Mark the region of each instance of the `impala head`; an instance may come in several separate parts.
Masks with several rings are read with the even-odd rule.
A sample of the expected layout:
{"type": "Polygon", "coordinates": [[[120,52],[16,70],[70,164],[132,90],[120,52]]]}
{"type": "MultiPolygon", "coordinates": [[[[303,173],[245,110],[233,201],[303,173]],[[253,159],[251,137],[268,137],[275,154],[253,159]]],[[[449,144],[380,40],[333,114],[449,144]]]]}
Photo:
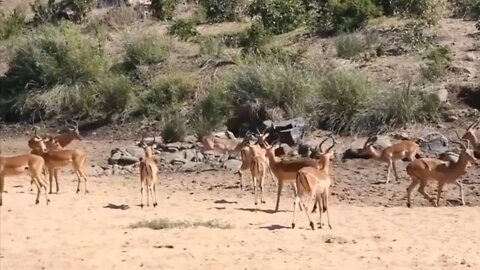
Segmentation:
{"type": "Polygon", "coordinates": [[[480,123],[480,122],[474,122],[466,129],[465,133],[461,138],[461,139],[471,141],[469,142],[474,142],[476,137],[475,135],[475,131],[476,131],[478,126],[480,123]]]}
{"type": "Polygon", "coordinates": [[[255,136],[257,140],[255,144],[256,144],[263,148],[266,148],[270,146],[266,140],[266,139],[270,134],[269,132],[265,133],[261,133],[257,127],[256,132],[257,130],[257,135],[255,136]]]}
{"type": "Polygon", "coordinates": [[[78,121],[73,120],[71,121],[75,123],[73,124],[69,123],[67,120],[65,121],[68,127],[68,131],[67,132],[73,139],[82,140],[82,137],[80,135],[78,125],[78,121]]]}
{"type": "Polygon", "coordinates": [[[146,155],[149,156],[153,155],[153,150],[156,149],[157,145],[156,142],[156,138],[154,137],[153,141],[149,143],[148,144],[144,142],[144,138],[142,135],[142,138],[140,142],[139,141],[138,146],[144,149],[146,155]]]}
{"type": "Polygon", "coordinates": [[[325,158],[332,159],[334,155],[334,151],[333,149],[337,142],[335,140],[332,135],[333,134],[330,134],[315,148],[310,156],[310,158],[317,159],[325,158]],[[329,139],[333,140],[332,141],[332,145],[328,148],[325,151],[323,148],[324,143],[329,139]]]}
{"type": "Polygon", "coordinates": [[[47,149],[45,144],[44,139],[38,136],[35,136],[29,140],[29,144],[32,149],[40,149],[43,153],[47,152],[47,149]]]}
{"type": "Polygon", "coordinates": [[[472,163],[473,164],[478,165],[477,160],[475,157],[474,152],[474,150],[470,148],[470,141],[466,139],[461,138],[456,130],[455,132],[457,136],[460,141],[454,141],[450,139],[450,141],[451,143],[460,145],[462,150],[462,154],[464,152],[467,158],[467,161],[472,163]],[[463,141],[464,143],[460,142],[463,141]]]}
{"type": "Polygon", "coordinates": [[[58,150],[63,148],[58,141],[51,136],[52,135],[47,135],[43,140],[47,149],[50,150],[58,150]]]}

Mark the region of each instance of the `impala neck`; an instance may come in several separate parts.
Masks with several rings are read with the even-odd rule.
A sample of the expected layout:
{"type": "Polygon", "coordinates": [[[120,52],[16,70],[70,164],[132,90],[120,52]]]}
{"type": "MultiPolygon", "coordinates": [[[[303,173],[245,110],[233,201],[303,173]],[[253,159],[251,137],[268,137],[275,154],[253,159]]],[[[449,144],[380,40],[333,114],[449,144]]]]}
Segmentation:
{"type": "Polygon", "coordinates": [[[382,156],[380,151],[373,147],[373,145],[368,145],[370,146],[367,146],[366,150],[367,150],[366,152],[372,156],[372,158],[379,160],[381,159],[381,155],[382,156]]]}
{"type": "Polygon", "coordinates": [[[469,160],[469,158],[468,154],[464,151],[463,150],[460,154],[458,161],[456,163],[452,163],[451,168],[452,166],[452,174],[459,176],[465,174],[466,172],[466,168],[468,164],[469,160]]]}
{"type": "Polygon", "coordinates": [[[153,157],[152,149],[149,147],[147,147],[144,149],[145,155],[146,158],[150,158],[153,157]]]}
{"type": "Polygon", "coordinates": [[[473,132],[470,132],[471,137],[470,135],[468,138],[467,138],[472,146],[475,148],[473,149],[477,148],[480,143],[477,136],[476,136],[475,132],[471,131],[473,132]]]}

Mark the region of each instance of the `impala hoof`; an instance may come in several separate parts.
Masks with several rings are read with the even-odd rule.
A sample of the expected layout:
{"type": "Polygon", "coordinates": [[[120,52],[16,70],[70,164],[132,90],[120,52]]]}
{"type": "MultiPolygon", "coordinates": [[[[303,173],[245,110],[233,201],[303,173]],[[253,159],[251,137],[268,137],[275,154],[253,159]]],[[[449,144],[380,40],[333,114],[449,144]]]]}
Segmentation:
{"type": "Polygon", "coordinates": [[[262,204],[266,204],[266,201],[261,201],[262,204]]]}
{"type": "Polygon", "coordinates": [[[36,199],[35,204],[39,204],[39,200],[37,200],[36,199]]]}
{"type": "Polygon", "coordinates": [[[80,189],[77,189],[76,192],[77,195],[80,191],[80,189]]]}
{"type": "Polygon", "coordinates": [[[332,229],[332,227],[329,223],[329,228],[332,229]]]}
{"type": "MultiPolygon", "coordinates": [[[[51,192],[50,190],[49,194],[53,194],[52,190],[51,192]]],[[[58,193],[58,192],[57,191],[57,193],[58,193]]]]}
{"type": "Polygon", "coordinates": [[[155,203],[154,202],[153,207],[155,207],[159,204],[155,203]]]}
{"type": "MultiPolygon", "coordinates": [[[[311,230],[315,230],[315,227],[313,222],[310,222],[310,227],[313,229],[311,230]]],[[[320,227],[321,227],[321,226],[320,225],[320,227]]]]}
{"type": "Polygon", "coordinates": [[[291,223],[293,224],[291,225],[293,230],[295,227],[295,223],[291,223]]]}
{"type": "Polygon", "coordinates": [[[145,206],[142,204],[139,206],[142,208],[145,206]]]}

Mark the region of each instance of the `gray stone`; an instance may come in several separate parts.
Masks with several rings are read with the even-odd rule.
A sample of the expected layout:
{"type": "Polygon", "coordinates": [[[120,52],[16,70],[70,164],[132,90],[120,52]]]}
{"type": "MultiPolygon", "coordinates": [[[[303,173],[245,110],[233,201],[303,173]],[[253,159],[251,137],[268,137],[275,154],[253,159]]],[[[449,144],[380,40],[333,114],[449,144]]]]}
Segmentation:
{"type": "Polygon", "coordinates": [[[422,152],[422,153],[427,154],[430,156],[436,156],[447,151],[448,149],[448,138],[442,134],[438,132],[431,132],[421,137],[417,140],[417,144],[419,145],[422,152]]]}
{"type": "Polygon", "coordinates": [[[472,62],[476,61],[477,57],[472,53],[468,53],[464,56],[464,60],[467,61],[472,62]]]}
{"type": "Polygon", "coordinates": [[[442,88],[438,90],[436,94],[438,98],[439,101],[442,102],[442,103],[447,101],[448,99],[448,90],[444,88],[442,88]]]}
{"type": "Polygon", "coordinates": [[[239,169],[242,163],[242,161],[234,159],[230,159],[225,162],[224,167],[225,169],[235,171],[239,169]]]}

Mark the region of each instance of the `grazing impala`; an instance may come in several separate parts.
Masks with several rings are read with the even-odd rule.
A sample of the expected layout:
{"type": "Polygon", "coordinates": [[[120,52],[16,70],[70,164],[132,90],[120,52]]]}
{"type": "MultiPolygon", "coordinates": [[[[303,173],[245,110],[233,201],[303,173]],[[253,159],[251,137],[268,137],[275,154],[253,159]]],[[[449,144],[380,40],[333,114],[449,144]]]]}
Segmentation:
{"type": "Polygon", "coordinates": [[[195,157],[198,162],[198,151],[205,155],[206,152],[213,152],[223,154],[223,157],[219,158],[221,162],[223,159],[222,165],[223,167],[229,155],[237,155],[244,146],[246,146],[249,141],[249,137],[247,136],[242,140],[237,139],[230,131],[226,131],[226,135],[230,138],[221,138],[213,136],[203,136],[201,139],[202,146],[196,149],[195,157]]]}
{"type": "MultiPolygon", "coordinates": [[[[33,182],[37,188],[37,195],[35,203],[38,204],[40,195],[40,189],[43,188],[45,192],[45,196],[47,205],[48,205],[50,201],[47,194],[46,189],[46,183],[42,170],[44,166],[44,159],[39,156],[31,154],[25,154],[21,155],[0,157],[0,207],[2,204],[2,196],[4,189],[5,181],[5,177],[18,175],[23,173],[28,172],[33,182]]],[[[36,142],[40,151],[46,152],[46,148],[42,140],[38,139],[36,142]]],[[[0,149],[0,156],[1,154],[1,147],[0,149]]]]}
{"type": "Polygon", "coordinates": [[[466,168],[469,163],[477,164],[477,161],[474,155],[473,150],[469,148],[469,140],[461,139],[457,132],[457,137],[462,141],[466,142],[466,145],[459,141],[450,141],[453,143],[460,145],[462,149],[459,157],[457,161],[446,162],[435,158],[423,158],[417,159],[408,165],[406,169],[409,176],[411,177],[412,181],[407,190],[407,206],[411,208],[411,193],[416,186],[420,184],[418,191],[422,195],[435,206],[439,205],[440,198],[443,187],[447,184],[454,184],[459,187],[460,193],[461,204],[465,205],[463,190],[463,187],[459,180],[460,177],[466,173],[466,168]],[[438,181],[438,188],[436,201],[428,194],[424,190],[429,181],[438,181]]]}

